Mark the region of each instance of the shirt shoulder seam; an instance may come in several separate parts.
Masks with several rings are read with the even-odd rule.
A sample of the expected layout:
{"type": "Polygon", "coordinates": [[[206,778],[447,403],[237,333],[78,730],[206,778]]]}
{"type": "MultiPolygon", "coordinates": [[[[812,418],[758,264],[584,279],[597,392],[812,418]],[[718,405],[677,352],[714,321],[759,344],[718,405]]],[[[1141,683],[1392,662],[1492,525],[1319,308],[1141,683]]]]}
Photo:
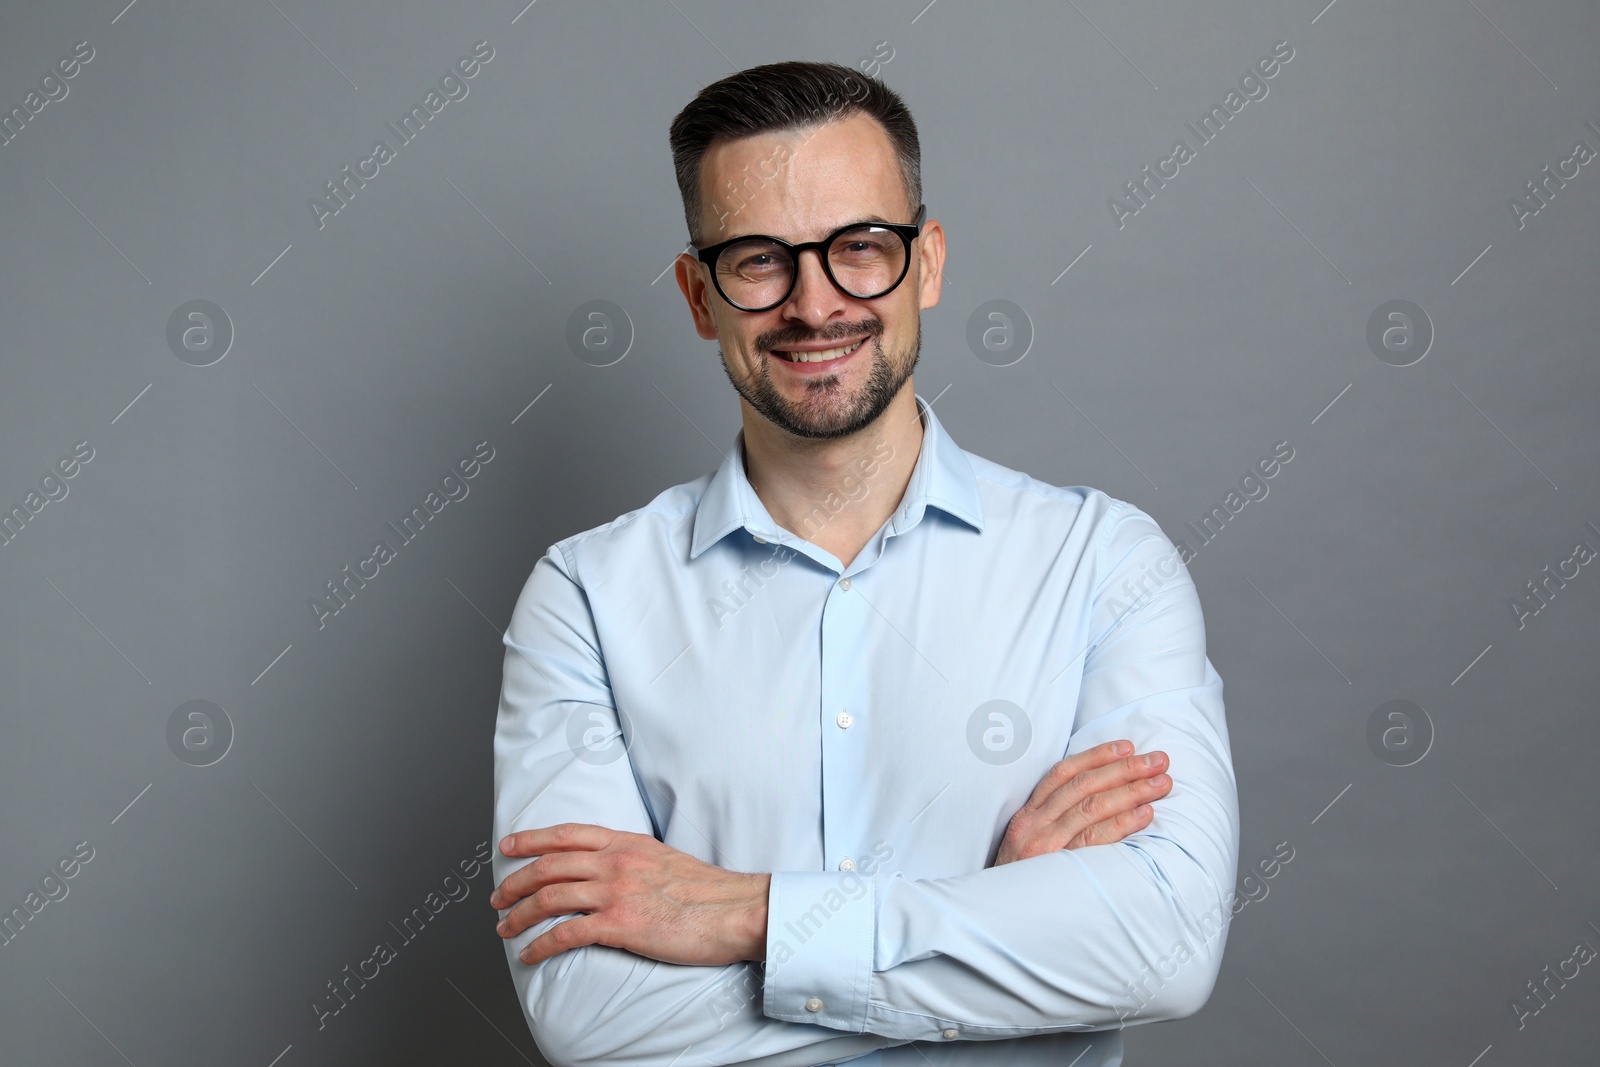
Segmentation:
{"type": "Polygon", "coordinates": [[[709,485],[709,475],[704,475],[699,479],[670,487],[659,494],[650,502],[624,513],[605,523],[568,536],[552,545],[552,551],[558,550],[566,563],[569,576],[581,586],[575,552],[591,539],[602,534],[623,529],[647,515],[656,515],[668,520],[679,520],[693,515],[704,498],[705,488],[690,498],[683,507],[669,511],[656,507],[656,503],[664,495],[675,489],[691,486],[704,478],[709,485]]]}

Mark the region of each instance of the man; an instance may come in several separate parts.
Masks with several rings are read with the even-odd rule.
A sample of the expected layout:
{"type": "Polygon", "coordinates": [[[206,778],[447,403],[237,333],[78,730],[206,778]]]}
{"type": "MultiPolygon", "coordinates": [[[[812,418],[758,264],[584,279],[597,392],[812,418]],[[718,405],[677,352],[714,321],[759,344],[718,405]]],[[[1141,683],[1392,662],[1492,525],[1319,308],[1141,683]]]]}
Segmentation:
{"type": "Polygon", "coordinates": [[[692,246],[675,268],[701,338],[714,339],[741,404],[742,428],[717,473],[668,489],[642,508],[554,545],[534,566],[509,625],[495,749],[496,906],[519,998],[540,1049],[553,1064],[1045,1063],[1097,1067],[1122,1063],[1122,1025],[1189,1015],[1207,1000],[1220,964],[1237,855],[1237,803],[1219,678],[1206,656],[1198,596],[1171,543],[1143,511],[1088,487],[1056,488],[960,450],[912,387],[922,311],[940,299],[944,231],[922,210],[918,134],[901,99],[880,83],[833,64],[781,63],[740,72],[708,87],[672,122],[671,138],[692,246]]]}

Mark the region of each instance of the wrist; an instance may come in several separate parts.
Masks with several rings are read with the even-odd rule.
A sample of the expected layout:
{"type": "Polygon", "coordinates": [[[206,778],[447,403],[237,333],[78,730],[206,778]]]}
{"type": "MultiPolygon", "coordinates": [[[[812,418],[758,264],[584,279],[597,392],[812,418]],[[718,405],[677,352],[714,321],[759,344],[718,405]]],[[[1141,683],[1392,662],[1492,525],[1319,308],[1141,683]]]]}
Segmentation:
{"type": "Polygon", "coordinates": [[[771,874],[762,873],[751,876],[750,898],[745,911],[744,950],[743,959],[756,962],[765,962],[766,950],[768,919],[768,901],[770,892],[771,874]]]}

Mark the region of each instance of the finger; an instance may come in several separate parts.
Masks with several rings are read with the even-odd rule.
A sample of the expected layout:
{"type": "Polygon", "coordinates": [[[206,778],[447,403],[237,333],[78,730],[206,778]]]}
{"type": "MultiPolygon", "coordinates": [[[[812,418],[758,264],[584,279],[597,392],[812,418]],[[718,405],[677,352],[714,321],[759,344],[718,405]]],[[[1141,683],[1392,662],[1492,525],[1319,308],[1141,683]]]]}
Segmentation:
{"type": "MultiPolygon", "coordinates": [[[[1012,817],[1000,856],[1019,858],[1062,849],[1091,826],[1105,819],[1167,794],[1172,782],[1159,771],[1167,763],[1165,753],[1158,751],[1144,755],[1134,755],[1086,770],[1060,784],[1042,803],[1031,801],[1012,817]]],[[[1063,771],[1056,771],[1054,777],[1047,775],[1043,785],[1054,785],[1063,771]]],[[[1057,765],[1066,769],[1084,764],[1068,759],[1057,765]]]]}
{"type": "Polygon", "coordinates": [[[1054,764],[1036,786],[1022,810],[1032,810],[1043,806],[1054,793],[1076,776],[1111,763],[1133,752],[1133,744],[1127,740],[1115,740],[1091,748],[1063,759],[1054,764]]]}
{"type": "Polygon", "coordinates": [[[514,937],[548,917],[578,913],[587,913],[599,910],[603,902],[603,886],[594,882],[571,882],[544,887],[524,898],[511,908],[497,926],[496,931],[503,938],[514,937]]]}
{"type": "Polygon", "coordinates": [[[593,880],[599,877],[600,869],[593,852],[548,852],[512,872],[494,889],[489,898],[490,905],[497,909],[503,909],[543,887],[554,883],[593,880]]]}
{"type": "Polygon", "coordinates": [[[501,840],[500,847],[503,854],[510,857],[525,857],[541,855],[547,852],[586,849],[590,850],[603,848],[617,833],[602,826],[578,823],[562,823],[550,826],[514,832],[501,840]]]}
{"type": "Polygon", "coordinates": [[[1093,845],[1118,843],[1147,826],[1153,818],[1154,810],[1152,804],[1142,804],[1095,824],[1084,831],[1066,846],[1069,850],[1093,845]]]}
{"type": "Polygon", "coordinates": [[[602,928],[598,919],[592,916],[578,916],[555,925],[549,930],[535,938],[519,953],[519,959],[526,964],[535,964],[570,949],[599,943],[602,928]]]}
{"type": "Polygon", "coordinates": [[[1173,791],[1173,776],[1169,774],[1156,774],[1149,777],[1097,793],[1093,793],[1062,813],[1053,825],[1053,832],[1059,840],[1074,840],[1098,825],[1158,800],[1173,791]]]}
{"type": "Polygon", "coordinates": [[[1112,812],[1104,807],[1101,796],[1126,785],[1151,778],[1164,772],[1169,762],[1165,752],[1158,750],[1148,753],[1135,755],[1084,771],[1061,786],[1038,807],[1039,816],[1047,820],[1061,819],[1069,809],[1081,806],[1090,824],[1097,822],[1112,812]]]}

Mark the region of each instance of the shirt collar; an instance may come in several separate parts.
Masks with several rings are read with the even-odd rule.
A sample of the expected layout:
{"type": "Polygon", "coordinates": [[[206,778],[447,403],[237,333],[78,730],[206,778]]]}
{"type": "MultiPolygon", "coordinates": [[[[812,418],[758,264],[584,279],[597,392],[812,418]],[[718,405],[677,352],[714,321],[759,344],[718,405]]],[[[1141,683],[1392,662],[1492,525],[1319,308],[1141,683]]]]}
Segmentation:
{"type": "MultiPolygon", "coordinates": [[[[930,407],[920,396],[915,398],[923,420],[924,432],[920,451],[902,501],[889,519],[893,533],[903,533],[921,521],[930,505],[982,532],[983,516],[977,480],[965,453],[946,432],[930,407]]],[[[743,463],[743,428],[735,434],[734,445],[710,480],[696,508],[689,558],[693,559],[734,530],[741,528],[768,540],[781,540],[790,535],[779,528],[751,487],[743,463]]]]}

